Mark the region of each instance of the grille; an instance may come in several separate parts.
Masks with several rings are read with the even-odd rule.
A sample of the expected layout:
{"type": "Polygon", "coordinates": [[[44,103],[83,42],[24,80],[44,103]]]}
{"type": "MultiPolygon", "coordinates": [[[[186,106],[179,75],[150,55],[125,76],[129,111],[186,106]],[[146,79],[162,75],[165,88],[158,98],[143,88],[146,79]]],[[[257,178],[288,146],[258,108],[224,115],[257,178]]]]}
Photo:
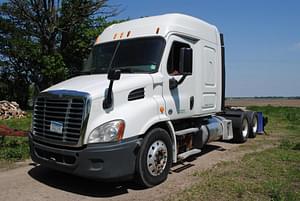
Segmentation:
{"type": "Polygon", "coordinates": [[[35,103],[34,109],[33,126],[33,135],[51,142],[57,142],[58,144],[77,145],[80,139],[83,122],[84,109],[84,105],[85,101],[84,98],[64,97],[60,98],[56,97],[38,97],[35,103]],[[51,124],[59,123],[62,127],[62,132],[54,132],[49,129],[51,124]]]}

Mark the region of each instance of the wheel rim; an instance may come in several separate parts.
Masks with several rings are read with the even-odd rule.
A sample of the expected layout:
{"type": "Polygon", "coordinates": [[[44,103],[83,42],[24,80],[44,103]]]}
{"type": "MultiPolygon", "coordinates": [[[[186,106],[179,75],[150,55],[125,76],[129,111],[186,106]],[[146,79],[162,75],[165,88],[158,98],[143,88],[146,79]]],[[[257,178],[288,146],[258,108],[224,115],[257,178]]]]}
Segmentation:
{"type": "Polygon", "coordinates": [[[156,176],[160,175],[164,170],[166,166],[168,157],[167,148],[164,142],[160,140],[158,140],[154,142],[149,148],[147,156],[147,166],[148,170],[151,175],[156,176]]]}
{"type": "Polygon", "coordinates": [[[242,129],[242,134],[244,138],[247,137],[248,133],[248,123],[246,119],[243,120],[242,129]]]}
{"type": "Polygon", "coordinates": [[[256,133],[257,132],[258,124],[257,117],[254,116],[253,119],[253,128],[252,126],[253,133],[256,133]]]}

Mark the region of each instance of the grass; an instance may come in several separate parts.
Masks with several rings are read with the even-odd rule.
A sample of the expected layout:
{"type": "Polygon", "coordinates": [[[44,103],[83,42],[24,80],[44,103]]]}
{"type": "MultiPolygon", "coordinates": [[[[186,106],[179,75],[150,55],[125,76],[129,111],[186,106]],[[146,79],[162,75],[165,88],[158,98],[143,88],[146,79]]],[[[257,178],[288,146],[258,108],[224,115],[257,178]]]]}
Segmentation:
{"type": "MultiPolygon", "coordinates": [[[[249,107],[249,109],[263,112],[269,119],[269,123],[266,128],[268,135],[260,136],[254,140],[241,146],[238,150],[248,149],[257,150],[257,152],[246,154],[241,160],[233,162],[222,162],[207,171],[197,172],[192,175],[200,181],[179,193],[167,199],[173,200],[268,200],[281,201],[296,200],[300,200],[300,108],[277,107],[268,106],[264,107],[249,107]],[[263,151],[259,151],[260,147],[267,144],[276,145],[275,147],[263,151]]],[[[0,152],[0,167],[11,167],[17,161],[23,160],[29,157],[29,152],[27,138],[7,137],[1,145],[0,152]]],[[[5,124],[13,128],[25,130],[30,129],[31,117],[30,113],[26,118],[5,120],[0,121],[0,124],[5,124]]]]}
{"type": "MultiPolygon", "coordinates": [[[[6,136],[5,138],[0,140],[0,166],[1,168],[9,166],[11,166],[14,162],[23,160],[29,158],[29,152],[28,139],[25,137],[10,137],[6,136]]],[[[31,114],[29,111],[25,118],[16,119],[0,120],[0,125],[7,125],[8,127],[20,130],[28,130],[30,129],[31,121],[31,114]]]]}
{"type": "Polygon", "coordinates": [[[265,115],[269,117],[269,123],[266,128],[267,133],[271,136],[260,136],[252,143],[246,143],[245,146],[248,149],[256,149],[258,144],[263,145],[263,143],[273,143],[278,146],[261,151],[246,154],[240,161],[226,162],[222,162],[207,171],[197,172],[193,174],[199,182],[173,196],[167,199],[174,200],[258,200],[290,201],[300,200],[300,108],[276,107],[269,106],[265,107],[249,107],[251,110],[262,111],[265,115]]]}

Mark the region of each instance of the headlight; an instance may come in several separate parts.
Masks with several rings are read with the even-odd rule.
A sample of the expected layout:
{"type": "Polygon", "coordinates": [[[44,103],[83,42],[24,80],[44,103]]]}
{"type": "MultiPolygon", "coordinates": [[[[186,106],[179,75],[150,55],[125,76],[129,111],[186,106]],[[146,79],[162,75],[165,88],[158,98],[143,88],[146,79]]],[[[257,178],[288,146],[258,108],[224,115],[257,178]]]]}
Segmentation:
{"type": "Polygon", "coordinates": [[[125,127],[125,122],[122,120],[113,120],[115,121],[111,121],[99,126],[93,130],[90,134],[88,139],[88,143],[110,142],[114,141],[118,141],[122,139],[125,127]]]}

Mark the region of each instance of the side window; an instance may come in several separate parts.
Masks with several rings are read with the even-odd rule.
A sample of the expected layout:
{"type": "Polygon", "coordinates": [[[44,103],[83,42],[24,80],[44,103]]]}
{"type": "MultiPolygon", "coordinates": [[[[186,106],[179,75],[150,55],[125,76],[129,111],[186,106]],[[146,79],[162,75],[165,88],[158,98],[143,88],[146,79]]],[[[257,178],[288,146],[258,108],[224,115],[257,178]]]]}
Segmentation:
{"type": "Polygon", "coordinates": [[[183,48],[190,48],[190,45],[189,45],[185,43],[174,41],[171,48],[169,55],[167,66],[167,68],[168,74],[173,75],[180,75],[179,67],[180,49],[183,48]]]}

